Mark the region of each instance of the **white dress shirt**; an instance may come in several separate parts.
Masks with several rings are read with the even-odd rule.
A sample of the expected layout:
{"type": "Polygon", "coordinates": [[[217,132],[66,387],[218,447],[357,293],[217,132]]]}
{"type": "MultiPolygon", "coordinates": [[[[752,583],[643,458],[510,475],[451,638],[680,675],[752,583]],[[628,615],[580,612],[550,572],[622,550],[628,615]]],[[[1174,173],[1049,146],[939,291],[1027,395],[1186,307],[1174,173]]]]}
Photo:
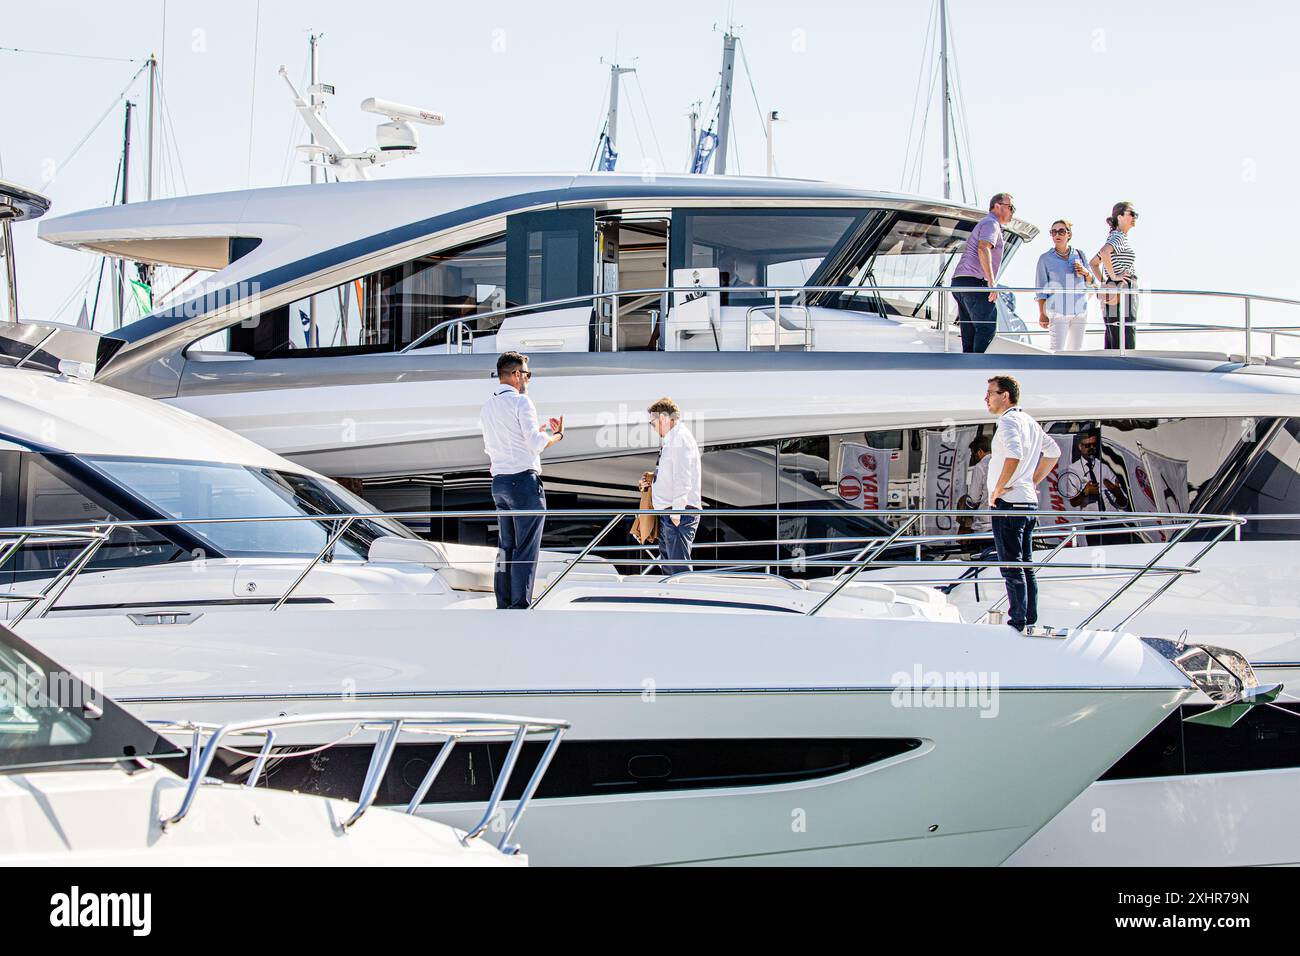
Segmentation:
{"type": "Polygon", "coordinates": [[[494,476],[514,474],[526,471],[541,472],[540,452],[548,445],[549,435],[540,431],[536,408],[530,397],[520,393],[511,385],[499,384],[481,410],[480,424],[484,437],[484,446],[490,462],[490,474],[494,476]]]}
{"type": "Polygon", "coordinates": [[[667,509],[702,508],[701,487],[701,457],[698,445],[693,435],[685,425],[679,421],[664,438],[652,488],[652,504],[655,509],[667,509]]]}
{"type": "Polygon", "coordinates": [[[1038,504],[1038,498],[1033,479],[1034,473],[1041,458],[1056,459],[1060,457],[1060,448],[1034,419],[1016,406],[1005,411],[999,419],[993,439],[988,471],[988,505],[992,506],[997,484],[1007,459],[1018,459],[1019,463],[1006,485],[1006,490],[1001,497],[1005,502],[1017,504],[1038,504]]]}
{"type": "Polygon", "coordinates": [[[1098,456],[1090,460],[1080,455],[1080,458],[1067,467],[1060,481],[1061,490],[1067,500],[1079,495],[1089,481],[1095,483],[1099,494],[1076,508],[1071,501],[1071,507],[1080,510],[1097,511],[1101,510],[1118,511],[1128,510],[1126,503],[1107,487],[1106,482],[1110,482],[1123,489],[1124,484],[1111,466],[1098,456]]]}

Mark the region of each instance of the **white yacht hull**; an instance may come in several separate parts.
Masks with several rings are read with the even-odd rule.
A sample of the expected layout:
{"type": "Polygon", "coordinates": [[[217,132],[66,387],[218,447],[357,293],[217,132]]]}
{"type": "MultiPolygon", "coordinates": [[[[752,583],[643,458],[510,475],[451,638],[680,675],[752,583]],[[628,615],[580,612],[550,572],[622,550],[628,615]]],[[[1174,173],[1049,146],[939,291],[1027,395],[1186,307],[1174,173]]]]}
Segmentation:
{"type": "Polygon", "coordinates": [[[1137,866],[1148,867],[1300,865],[1300,835],[1294,821],[1296,795],[1300,792],[1300,768],[1096,782],[1082,793],[1006,861],[1009,866],[1137,866]]]}
{"type": "Polygon", "coordinates": [[[527,866],[525,855],[507,856],[481,840],[464,847],[451,830],[393,812],[371,809],[347,832],[340,825],[356,807],[346,802],[264,790],[250,791],[237,787],[204,787],[186,818],[163,832],[158,820],[179,809],[186,782],[157,767],[128,774],[115,766],[54,771],[0,775],[0,858],[6,866],[283,866],[287,860],[302,866],[527,866]]]}
{"type": "MultiPolygon", "coordinates": [[[[370,708],[548,712],[573,724],[561,750],[582,742],[871,739],[916,740],[911,750],[854,768],[789,783],[675,781],[670,789],[535,798],[516,836],[535,864],[843,863],[992,865],[1000,863],[1186,697],[1187,685],[1174,668],[1132,637],[1090,632],[1065,641],[1025,638],[1006,628],[928,622],[833,618],[793,619],[788,614],[698,615],[636,611],[324,611],[301,609],[285,613],[205,615],[184,626],[136,626],[123,616],[100,617],[89,635],[83,618],[24,621],[19,632],[48,653],[103,681],[105,690],[140,717],[223,721],[337,709],[341,699],[370,708]],[[968,681],[969,692],[925,694],[931,672],[968,681]]],[[[463,826],[482,806],[426,805],[424,813],[463,826]]],[[[324,742],[286,736],[281,744],[324,742]]]]}

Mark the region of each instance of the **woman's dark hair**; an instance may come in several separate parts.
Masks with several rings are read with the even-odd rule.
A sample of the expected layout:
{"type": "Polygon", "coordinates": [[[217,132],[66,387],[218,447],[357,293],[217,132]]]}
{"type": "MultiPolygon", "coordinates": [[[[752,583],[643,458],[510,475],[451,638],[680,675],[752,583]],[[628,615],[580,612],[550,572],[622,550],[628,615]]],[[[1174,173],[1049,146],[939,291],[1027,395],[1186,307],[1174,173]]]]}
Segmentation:
{"type": "Polygon", "coordinates": [[[1133,203],[1126,201],[1122,201],[1115,204],[1112,209],[1112,214],[1106,220],[1110,228],[1114,230],[1118,228],[1118,217],[1126,213],[1133,211],[1133,203]]]}

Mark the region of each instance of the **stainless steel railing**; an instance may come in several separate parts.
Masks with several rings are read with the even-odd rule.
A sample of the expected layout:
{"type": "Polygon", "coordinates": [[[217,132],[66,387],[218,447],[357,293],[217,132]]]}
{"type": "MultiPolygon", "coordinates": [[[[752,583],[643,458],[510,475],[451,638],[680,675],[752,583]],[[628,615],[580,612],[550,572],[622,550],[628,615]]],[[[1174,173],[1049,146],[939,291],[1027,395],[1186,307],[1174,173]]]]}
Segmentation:
{"type": "MultiPolygon", "coordinates": [[[[677,294],[701,295],[715,293],[745,296],[760,294],[772,298],[772,305],[750,306],[745,317],[745,350],[751,349],[753,313],[771,308],[775,348],[779,348],[781,324],[782,297],[797,298],[811,294],[834,293],[857,296],[885,293],[910,293],[928,295],[938,292],[973,294],[989,291],[1029,294],[1069,293],[1090,296],[1113,294],[1125,299],[1132,297],[1210,299],[1238,302],[1241,307],[1241,324],[1152,322],[1140,319],[1132,325],[1135,331],[1156,335],[1190,332],[1235,333],[1243,336],[1242,354],[1248,363],[1256,356],[1255,337],[1262,334],[1270,335],[1270,354],[1276,354],[1278,338],[1300,339],[1300,312],[1296,312],[1296,325],[1260,325],[1256,320],[1251,306],[1263,304],[1300,308],[1300,300],[1279,296],[1231,291],[1147,288],[1100,288],[1063,289],[1059,287],[998,287],[993,290],[982,290],[977,287],[942,285],[869,284],[849,285],[664,286],[600,292],[499,309],[472,316],[460,316],[437,324],[400,350],[403,354],[421,347],[436,334],[457,327],[456,351],[464,352],[467,340],[472,351],[473,323],[571,306],[596,308],[600,302],[612,301],[611,350],[618,351],[618,304],[621,298],[660,297],[660,315],[666,318],[670,313],[669,296],[677,294]]],[[[805,310],[805,348],[813,348],[812,316],[807,306],[796,301],[785,307],[805,310]]],[[[1128,326],[1127,309],[1120,309],[1120,354],[1127,352],[1124,331],[1128,326]]],[[[948,309],[942,308],[938,327],[944,334],[945,351],[949,350],[948,309]]],[[[1030,327],[1010,334],[1031,336],[1048,335],[1048,330],[1030,327]]]]}
{"type": "Polygon", "coordinates": [[[263,740],[244,788],[255,789],[268,762],[309,756],[320,751],[274,754],[277,731],[310,726],[346,724],[353,728],[330,747],[360,731],[378,733],[354,811],[341,825],[346,833],[375,802],[401,735],[436,735],[441,743],[437,757],[432,761],[403,812],[410,815],[417,811],[447,763],[456,745],[466,739],[509,739],[510,747],[500,769],[481,819],[460,837],[463,846],[478,838],[492,825],[527,737],[549,737],[546,748],[530,776],[496,847],[509,855],[520,849],[508,844],[570,724],[562,720],[489,714],[460,713],[360,711],[283,716],[218,724],[183,721],[149,721],[153,727],[163,733],[187,733],[192,739],[186,789],[176,813],[159,819],[164,832],[182,821],[190,812],[220,749],[234,750],[229,739],[256,735],[263,740]]]}
{"type": "MultiPolygon", "coordinates": [[[[793,558],[781,560],[762,559],[738,564],[735,558],[727,560],[692,559],[692,566],[737,572],[776,568],[798,570],[814,567],[839,569],[828,592],[804,613],[815,616],[863,571],[875,567],[958,567],[968,570],[1016,568],[1085,571],[1090,580],[1121,578],[1120,586],[1080,621],[1079,628],[1089,625],[1145,576],[1168,577],[1125,623],[1165,593],[1181,576],[1197,573],[1197,564],[1230,531],[1248,522],[1246,518],[1228,515],[1116,512],[1040,528],[1040,536],[1065,538],[1043,561],[1011,562],[943,558],[907,560],[884,556],[888,549],[917,543],[962,546],[988,537],[957,532],[918,534],[916,543],[905,533],[927,517],[980,516],[996,517],[1007,513],[995,511],[916,509],[850,510],[764,508],[760,509],[711,509],[707,511],[618,509],[591,510],[439,511],[222,518],[160,519],[0,529],[0,568],[31,541],[82,544],[81,550],[35,595],[11,595],[5,599],[28,604],[11,624],[17,625],[38,605],[37,619],[46,616],[67,588],[117,529],[308,521],[331,524],[323,547],[308,560],[269,610],[279,611],[354,522],[379,518],[398,520],[441,518],[498,519],[502,516],[562,518],[607,518],[606,523],[545,586],[532,605],[538,609],[568,575],[585,562],[608,560],[598,555],[603,541],[623,522],[638,515],[702,514],[709,517],[809,517],[857,520],[873,519],[897,522],[889,533],[862,537],[863,547],[844,560],[793,558]],[[1067,563],[1056,559],[1077,535],[1158,534],[1171,536],[1155,557],[1141,564],[1108,564],[1100,571],[1094,564],[1067,563]],[[1193,531],[1220,531],[1188,564],[1180,565],[1159,563],[1193,531]]],[[[618,564],[635,567],[659,565],[657,558],[618,558],[618,564]]],[[[1060,511],[1017,511],[1016,515],[1059,518],[1060,511]]],[[[843,544],[842,538],[801,539],[831,545],[843,544]]],[[[922,577],[906,583],[934,586],[936,582],[922,577]]]]}

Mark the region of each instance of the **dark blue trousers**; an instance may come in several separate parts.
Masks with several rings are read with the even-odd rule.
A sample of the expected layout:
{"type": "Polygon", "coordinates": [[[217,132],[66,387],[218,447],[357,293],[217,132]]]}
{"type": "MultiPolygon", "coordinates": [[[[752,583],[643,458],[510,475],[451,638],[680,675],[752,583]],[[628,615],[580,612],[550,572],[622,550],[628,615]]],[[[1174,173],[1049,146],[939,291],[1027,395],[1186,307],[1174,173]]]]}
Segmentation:
{"type": "MultiPolygon", "coordinates": [[[[494,588],[498,609],[523,609],[530,606],[545,517],[516,517],[501,515],[498,520],[499,544],[494,576],[494,588]]],[[[498,511],[546,509],[546,502],[540,476],[532,470],[508,475],[500,475],[492,477],[492,496],[498,511]]]]}
{"type": "Polygon", "coordinates": [[[952,279],[952,286],[971,286],[973,291],[953,294],[957,301],[963,353],[984,353],[996,336],[997,324],[996,302],[988,301],[989,288],[986,280],[968,276],[957,276],[952,279]]]}
{"type": "Polygon", "coordinates": [[[679,524],[673,525],[672,516],[662,515],[659,522],[660,568],[664,574],[672,574],[693,570],[689,563],[690,553],[700,520],[699,515],[681,515],[679,524]]]}
{"type": "MultiPolygon", "coordinates": [[[[1007,511],[1006,515],[996,515],[990,520],[999,562],[1031,562],[1033,553],[1032,538],[1037,519],[1031,515],[1018,515],[1012,506],[999,499],[994,505],[994,509],[1007,511]]],[[[1019,629],[1037,622],[1037,595],[1036,572],[1031,568],[1002,568],[1001,572],[1004,579],[1009,602],[1008,623],[1019,629]]],[[[1035,510],[1037,505],[1026,505],[1029,510],[1035,510]]]]}

